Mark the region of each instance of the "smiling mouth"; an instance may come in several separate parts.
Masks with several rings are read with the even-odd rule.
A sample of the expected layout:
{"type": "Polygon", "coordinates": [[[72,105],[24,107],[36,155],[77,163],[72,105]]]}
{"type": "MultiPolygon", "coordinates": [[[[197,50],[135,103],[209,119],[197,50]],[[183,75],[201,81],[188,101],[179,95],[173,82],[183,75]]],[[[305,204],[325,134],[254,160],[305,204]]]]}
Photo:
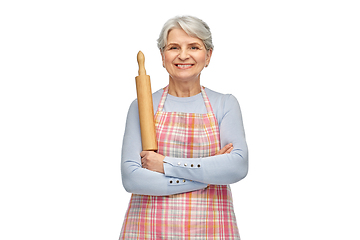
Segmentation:
{"type": "Polygon", "coordinates": [[[186,69],[190,68],[195,64],[175,64],[176,67],[180,69],[186,69]]]}

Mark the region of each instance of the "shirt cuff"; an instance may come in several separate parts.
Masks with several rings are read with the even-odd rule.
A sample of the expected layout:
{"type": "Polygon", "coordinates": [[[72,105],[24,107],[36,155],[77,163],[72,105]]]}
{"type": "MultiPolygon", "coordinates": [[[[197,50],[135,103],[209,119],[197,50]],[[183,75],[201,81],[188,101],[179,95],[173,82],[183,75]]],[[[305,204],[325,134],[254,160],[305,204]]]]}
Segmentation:
{"type": "Polygon", "coordinates": [[[165,157],[163,161],[164,163],[164,168],[165,176],[172,177],[176,177],[181,178],[198,181],[201,177],[202,169],[201,158],[179,158],[165,157]]]}

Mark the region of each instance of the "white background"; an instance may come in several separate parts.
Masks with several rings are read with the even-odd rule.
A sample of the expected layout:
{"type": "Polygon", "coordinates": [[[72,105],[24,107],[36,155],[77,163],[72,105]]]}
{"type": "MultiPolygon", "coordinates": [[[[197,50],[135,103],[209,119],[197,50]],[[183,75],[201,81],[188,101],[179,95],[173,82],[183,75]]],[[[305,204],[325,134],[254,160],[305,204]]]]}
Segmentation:
{"type": "Polygon", "coordinates": [[[243,240],[335,239],[360,240],[359,178],[359,122],[360,10],[356,0],[248,1],[110,1],[105,0],[19,1],[1,1],[0,8],[0,148],[1,224],[0,239],[75,240],[113,240],[118,238],[130,195],[122,188],[120,171],[121,145],[127,111],[132,100],[136,98],[135,79],[138,70],[136,55],[139,50],[145,53],[147,73],[151,76],[153,91],[165,86],[168,80],[167,73],[162,67],[156,40],[163,24],[173,16],[186,14],[195,15],[208,23],[212,31],[215,48],[210,66],[202,73],[202,84],[216,91],[235,95],[241,105],[250,155],[250,167],[248,177],[232,186],[236,215],[243,240]]]}

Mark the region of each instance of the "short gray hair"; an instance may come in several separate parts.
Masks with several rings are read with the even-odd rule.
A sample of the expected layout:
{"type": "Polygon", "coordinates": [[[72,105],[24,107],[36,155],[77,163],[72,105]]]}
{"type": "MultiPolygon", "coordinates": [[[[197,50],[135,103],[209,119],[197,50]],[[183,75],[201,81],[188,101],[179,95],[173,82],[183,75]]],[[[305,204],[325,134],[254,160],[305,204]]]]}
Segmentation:
{"type": "Polygon", "coordinates": [[[163,51],[167,43],[167,38],[170,31],[175,28],[179,29],[183,29],[188,35],[192,37],[196,37],[202,40],[207,51],[214,48],[212,41],[212,37],[211,32],[209,26],[205,22],[198,18],[191,16],[178,16],[168,20],[164,25],[160,33],[159,37],[157,41],[158,48],[163,51]]]}

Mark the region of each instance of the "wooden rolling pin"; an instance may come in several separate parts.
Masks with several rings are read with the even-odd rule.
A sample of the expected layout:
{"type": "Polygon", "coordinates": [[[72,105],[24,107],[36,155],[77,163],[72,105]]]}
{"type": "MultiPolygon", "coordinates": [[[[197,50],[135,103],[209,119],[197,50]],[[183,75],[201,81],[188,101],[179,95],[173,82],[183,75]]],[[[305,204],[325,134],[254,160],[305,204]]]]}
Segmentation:
{"type": "Polygon", "coordinates": [[[142,147],[143,151],[157,151],[158,147],[157,146],[156,132],[155,128],[154,115],[152,95],[150,79],[150,75],[146,75],[145,65],[144,67],[145,58],[143,53],[140,50],[137,56],[137,60],[139,65],[139,76],[136,77],[136,81],[137,97],[139,113],[140,124],[142,143],[142,147]]]}

